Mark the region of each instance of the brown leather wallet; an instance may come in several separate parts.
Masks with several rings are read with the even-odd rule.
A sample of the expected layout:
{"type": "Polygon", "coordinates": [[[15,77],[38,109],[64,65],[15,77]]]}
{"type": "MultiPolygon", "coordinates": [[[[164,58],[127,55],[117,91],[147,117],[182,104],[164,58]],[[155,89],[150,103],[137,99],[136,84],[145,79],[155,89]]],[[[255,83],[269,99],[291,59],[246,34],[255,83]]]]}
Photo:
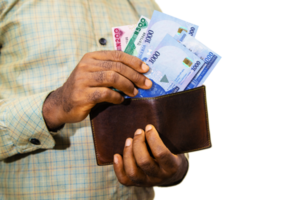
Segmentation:
{"type": "Polygon", "coordinates": [[[98,104],[91,110],[90,115],[94,140],[97,162],[98,165],[107,165],[113,163],[113,156],[117,153],[122,155],[125,142],[128,137],[133,137],[135,132],[138,128],[145,129],[146,124],[151,124],[155,126],[162,140],[172,153],[177,154],[199,150],[211,147],[210,135],[207,110],[205,85],[194,89],[152,98],[139,98],[125,99],[123,103],[118,105],[107,103],[102,103],[98,104]]]}

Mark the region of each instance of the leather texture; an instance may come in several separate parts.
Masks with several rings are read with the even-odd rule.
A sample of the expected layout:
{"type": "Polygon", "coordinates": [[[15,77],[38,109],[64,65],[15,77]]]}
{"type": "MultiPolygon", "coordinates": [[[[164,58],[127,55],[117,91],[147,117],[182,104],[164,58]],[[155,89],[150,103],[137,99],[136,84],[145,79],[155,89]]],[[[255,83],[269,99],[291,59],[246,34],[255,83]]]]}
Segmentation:
{"type": "Polygon", "coordinates": [[[107,103],[102,103],[98,104],[91,110],[90,115],[94,140],[97,162],[98,165],[107,165],[113,163],[113,155],[117,153],[122,155],[126,139],[134,136],[135,131],[139,128],[144,129],[147,124],[151,124],[155,126],[159,134],[165,145],[169,148],[172,153],[177,154],[199,150],[211,147],[210,135],[207,109],[205,85],[194,89],[153,98],[138,98],[126,99],[123,103],[118,105],[107,103]]]}

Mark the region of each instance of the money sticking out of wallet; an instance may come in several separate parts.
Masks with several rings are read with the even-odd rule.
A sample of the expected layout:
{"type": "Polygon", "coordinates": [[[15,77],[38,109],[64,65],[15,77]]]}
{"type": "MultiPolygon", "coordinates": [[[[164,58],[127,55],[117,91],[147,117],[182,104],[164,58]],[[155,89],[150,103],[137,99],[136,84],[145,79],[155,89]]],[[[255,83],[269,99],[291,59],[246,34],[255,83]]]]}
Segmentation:
{"type": "Polygon", "coordinates": [[[195,38],[196,34],[198,30],[198,26],[180,19],[171,16],[154,10],[151,20],[143,16],[139,20],[137,25],[132,25],[116,27],[112,28],[115,50],[119,50],[142,59],[150,68],[149,72],[144,75],[152,80],[153,84],[152,88],[148,90],[138,89],[140,91],[135,98],[144,97],[155,97],[178,92],[198,87],[202,85],[221,58],[220,56],[197,40],[195,38]]]}
{"type": "Polygon", "coordinates": [[[195,39],[195,36],[198,30],[198,26],[154,10],[151,20],[141,15],[141,17],[136,25],[124,26],[116,27],[112,28],[115,49],[140,58],[150,67],[149,71],[144,75],[153,81],[153,86],[149,90],[137,89],[140,91],[133,99],[125,95],[125,100],[120,104],[113,104],[105,102],[99,103],[91,110],[90,115],[96,155],[98,165],[108,165],[113,163],[113,155],[117,153],[121,155],[123,151],[125,142],[128,137],[134,137],[134,132],[139,128],[143,128],[148,124],[155,126],[163,142],[170,151],[174,154],[178,154],[196,151],[209,148],[211,145],[205,87],[203,83],[221,58],[220,56],[195,39]]]}

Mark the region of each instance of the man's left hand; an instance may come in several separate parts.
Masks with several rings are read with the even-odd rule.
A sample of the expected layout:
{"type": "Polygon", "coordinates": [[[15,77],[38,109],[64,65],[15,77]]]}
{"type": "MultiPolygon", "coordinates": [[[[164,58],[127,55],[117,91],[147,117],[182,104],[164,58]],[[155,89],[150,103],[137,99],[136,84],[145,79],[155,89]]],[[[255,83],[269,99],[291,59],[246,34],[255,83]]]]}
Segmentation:
{"type": "Polygon", "coordinates": [[[119,182],[127,186],[139,186],[143,187],[160,186],[167,186],[175,184],[182,180],[186,173],[188,168],[188,163],[184,154],[176,155],[172,154],[164,144],[155,128],[151,125],[146,125],[146,132],[139,128],[135,133],[134,138],[129,138],[126,140],[123,154],[123,158],[118,154],[114,154],[114,169],[119,182]],[[146,140],[154,157],[152,158],[147,148],[146,140]]]}

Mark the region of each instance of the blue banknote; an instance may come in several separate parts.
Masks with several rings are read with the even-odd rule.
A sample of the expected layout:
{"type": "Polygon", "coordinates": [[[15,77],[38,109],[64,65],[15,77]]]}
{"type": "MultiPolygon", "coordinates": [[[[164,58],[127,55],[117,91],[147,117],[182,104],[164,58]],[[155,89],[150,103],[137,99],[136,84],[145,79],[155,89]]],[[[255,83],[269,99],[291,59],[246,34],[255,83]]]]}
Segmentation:
{"type": "Polygon", "coordinates": [[[167,94],[173,93],[184,90],[200,69],[204,62],[197,56],[186,48],[171,36],[167,34],[158,45],[150,56],[146,63],[151,69],[144,75],[152,80],[153,84],[151,89],[147,90],[139,89],[139,94],[135,97],[154,97],[167,94]]]}
{"type": "Polygon", "coordinates": [[[168,34],[174,37],[178,37],[180,33],[185,32],[194,37],[195,37],[196,34],[198,29],[198,26],[193,24],[174,17],[168,15],[157,11],[154,11],[146,33],[148,33],[147,34],[142,44],[138,57],[144,61],[147,61],[149,57],[153,52],[153,51],[165,36],[168,34]]]}
{"type": "Polygon", "coordinates": [[[183,32],[178,36],[175,38],[188,49],[196,55],[202,60],[205,62],[199,71],[193,79],[188,85],[186,89],[186,90],[194,88],[202,85],[212,71],[215,67],[221,58],[221,57],[203,44],[197,40],[193,37],[192,37],[185,32],[183,32]]]}

